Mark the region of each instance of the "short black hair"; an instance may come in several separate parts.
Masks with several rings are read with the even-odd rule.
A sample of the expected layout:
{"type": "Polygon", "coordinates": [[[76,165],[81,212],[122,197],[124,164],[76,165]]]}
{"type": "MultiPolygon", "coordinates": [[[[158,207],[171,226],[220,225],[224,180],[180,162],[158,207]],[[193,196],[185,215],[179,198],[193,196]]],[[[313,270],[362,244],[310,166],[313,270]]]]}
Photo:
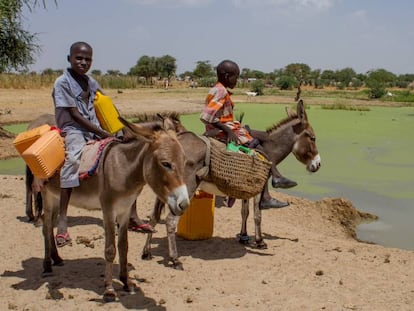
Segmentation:
{"type": "Polygon", "coordinates": [[[228,60],[224,60],[218,64],[216,69],[217,73],[217,75],[221,75],[232,72],[233,70],[237,68],[238,71],[239,69],[238,65],[234,61],[228,60]]]}
{"type": "Polygon", "coordinates": [[[88,49],[92,50],[92,48],[88,43],[81,41],[80,41],[73,43],[70,47],[70,55],[72,55],[73,50],[77,47],[82,45],[87,47],[88,49]]]}

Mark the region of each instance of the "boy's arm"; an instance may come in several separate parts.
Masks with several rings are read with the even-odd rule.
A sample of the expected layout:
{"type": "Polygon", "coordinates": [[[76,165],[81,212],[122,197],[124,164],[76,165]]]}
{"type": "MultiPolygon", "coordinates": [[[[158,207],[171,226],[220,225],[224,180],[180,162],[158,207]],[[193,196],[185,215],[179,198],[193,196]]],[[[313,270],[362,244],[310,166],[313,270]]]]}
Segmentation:
{"type": "Polygon", "coordinates": [[[102,138],[112,137],[113,135],[96,126],[81,115],[76,107],[70,107],[72,108],[68,108],[71,115],[74,120],[83,128],[89,131],[102,138]]]}
{"type": "Polygon", "coordinates": [[[233,132],[231,128],[220,122],[214,122],[216,123],[211,123],[213,126],[221,130],[226,133],[227,137],[227,143],[233,142],[237,144],[239,144],[239,141],[237,135],[233,132]]]}
{"type": "Polygon", "coordinates": [[[207,122],[205,119],[201,118],[200,119],[201,121],[206,124],[209,124],[222,131],[226,134],[226,137],[227,143],[232,142],[239,144],[239,141],[237,136],[232,130],[232,129],[219,121],[213,122],[207,122]]]}

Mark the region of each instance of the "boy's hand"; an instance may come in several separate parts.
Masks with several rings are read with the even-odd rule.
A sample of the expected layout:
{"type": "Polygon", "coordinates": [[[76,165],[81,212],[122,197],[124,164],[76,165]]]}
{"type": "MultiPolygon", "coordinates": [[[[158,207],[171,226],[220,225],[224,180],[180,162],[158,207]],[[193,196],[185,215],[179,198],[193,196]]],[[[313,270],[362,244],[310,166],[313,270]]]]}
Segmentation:
{"type": "Polygon", "coordinates": [[[227,133],[227,143],[234,142],[232,143],[239,144],[239,140],[236,134],[231,130],[225,133],[227,133]]]}

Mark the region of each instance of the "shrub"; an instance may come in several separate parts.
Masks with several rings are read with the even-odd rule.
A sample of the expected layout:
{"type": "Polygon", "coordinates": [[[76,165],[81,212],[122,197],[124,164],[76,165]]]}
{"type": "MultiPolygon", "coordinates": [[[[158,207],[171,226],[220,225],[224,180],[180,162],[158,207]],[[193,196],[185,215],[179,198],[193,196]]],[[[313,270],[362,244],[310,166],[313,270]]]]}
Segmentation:
{"type": "Polygon", "coordinates": [[[385,84],[377,80],[371,80],[373,79],[369,80],[366,83],[368,90],[368,97],[371,99],[377,99],[382,97],[386,94],[386,90],[384,85],[385,84]]]}
{"type": "Polygon", "coordinates": [[[290,76],[281,76],[276,82],[276,86],[280,88],[282,90],[290,90],[294,88],[292,87],[296,87],[297,83],[297,81],[294,77],[290,76]]]}
{"type": "Polygon", "coordinates": [[[216,78],[214,77],[210,77],[206,78],[201,78],[199,81],[199,86],[202,87],[211,87],[215,84],[216,80],[216,78]]]}
{"type": "Polygon", "coordinates": [[[264,94],[263,90],[265,86],[265,82],[262,80],[256,80],[251,83],[251,91],[257,93],[257,95],[262,95],[264,94]]]}

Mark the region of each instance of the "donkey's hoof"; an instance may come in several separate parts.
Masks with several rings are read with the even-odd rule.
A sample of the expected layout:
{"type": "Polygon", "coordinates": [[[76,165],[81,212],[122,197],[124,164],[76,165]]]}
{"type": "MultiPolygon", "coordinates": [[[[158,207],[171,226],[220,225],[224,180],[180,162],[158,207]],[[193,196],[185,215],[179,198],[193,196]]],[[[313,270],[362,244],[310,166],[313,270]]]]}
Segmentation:
{"type": "Polygon", "coordinates": [[[36,227],[41,227],[43,224],[43,222],[41,218],[37,218],[39,219],[33,220],[33,225],[36,227]]]}
{"type": "Polygon", "coordinates": [[[114,290],[115,289],[109,289],[105,290],[103,297],[103,301],[106,303],[112,302],[116,301],[116,294],[114,290]]]}
{"type": "Polygon", "coordinates": [[[266,249],[268,248],[266,243],[262,241],[261,242],[257,242],[255,243],[255,247],[258,249],[266,249]]]}
{"type": "Polygon", "coordinates": [[[173,265],[173,268],[176,270],[180,271],[184,271],[183,265],[180,263],[181,264],[177,264],[173,265]]]}
{"type": "Polygon", "coordinates": [[[50,277],[54,275],[53,274],[52,270],[48,271],[43,271],[42,274],[42,278],[50,277]]]}
{"type": "Polygon", "coordinates": [[[246,234],[239,234],[238,233],[237,238],[240,244],[247,245],[249,244],[249,236],[246,234]]]}
{"type": "Polygon", "coordinates": [[[170,259],[171,263],[172,261],[172,266],[175,270],[184,271],[183,265],[182,262],[176,259],[174,260],[175,259],[170,259]]]}
{"type": "Polygon", "coordinates": [[[64,262],[62,258],[58,256],[55,258],[53,258],[53,266],[63,266],[64,264],[64,262]]]}
{"type": "Polygon", "coordinates": [[[144,253],[141,255],[141,259],[144,260],[151,260],[153,258],[151,253],[144,253]]]}
{"type": "Polygon", "coordinates": [[[133,283],[129,283],[128,285],[124,285],[123,288],[124,291],[131,295],[132,295],[136,294],[138,289],[137,285],[133,283]]]}

